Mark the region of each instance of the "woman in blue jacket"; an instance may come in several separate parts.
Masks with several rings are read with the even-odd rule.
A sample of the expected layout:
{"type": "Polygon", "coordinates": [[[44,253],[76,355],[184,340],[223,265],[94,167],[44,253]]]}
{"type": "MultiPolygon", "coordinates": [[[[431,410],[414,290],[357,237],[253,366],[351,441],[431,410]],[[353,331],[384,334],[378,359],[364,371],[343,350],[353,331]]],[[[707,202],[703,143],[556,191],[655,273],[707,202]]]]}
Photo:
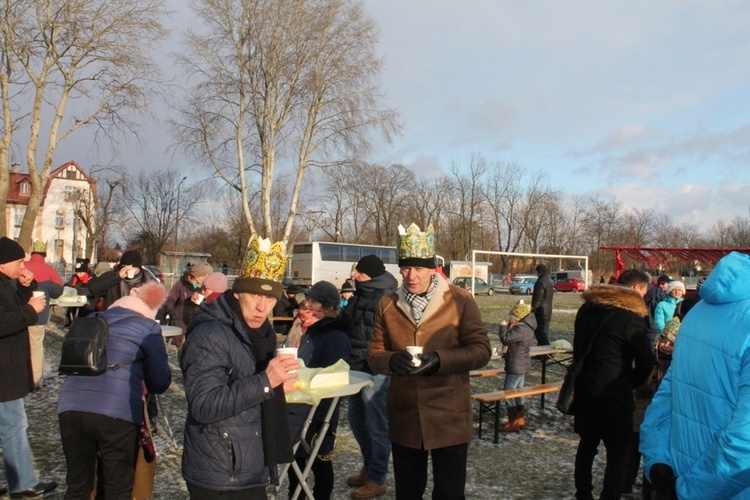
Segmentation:
{"type": "Polygon", "coordinates": [[[66,480],[67,486],[66,499],[89,499],[93,490],[98,456],[105,497],[109,499],[130,499],[133,487],[138,445],[138,432],[144,421],[142,400],[143,384],[150,393],[162,394],[171,384],[171,373],[160,326],[153,319],[167,296],[163,285],[151,282],[131,291],[131,295],[118,299],[102,315],[109,325],[107,344],[107,365],[124,364],[97,376],[67,376],[62,387],[57,406],[63,450],[66,458],[67,470],[66,480]]]}
{"type": "MultiPolygon", "coordinates": [[[[657,304],[654,314],[654,323],[659,333],[662,333],[668,320],[675,316],[679,306],[682,301],[686,291],[684,282],[675,280],[670,282],[667,288],[667,296],[657,304]]],[[[678,317],[682,318],[678,311],[678,317]]]]}
{"type": "Polygon", "coordinates": [[[640,449],[644,457],[644,471],[655,489],[676,491],[677,498],[750,498],[750,370],[750,279],[750,256],[733,251],[720,260],[700,290],[701,300],[684,319],[675,342],[672,363],[647,411],[641,429],[640,449]]]}

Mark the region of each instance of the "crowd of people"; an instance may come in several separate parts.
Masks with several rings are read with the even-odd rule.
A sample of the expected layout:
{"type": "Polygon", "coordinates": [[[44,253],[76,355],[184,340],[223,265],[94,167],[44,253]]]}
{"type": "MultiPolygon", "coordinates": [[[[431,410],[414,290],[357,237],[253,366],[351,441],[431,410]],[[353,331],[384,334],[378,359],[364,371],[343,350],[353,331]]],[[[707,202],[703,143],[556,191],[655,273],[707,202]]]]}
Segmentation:
{"type": "MultiPolygon", "coordinates": [[[[307,404],[287,403],[287,395],[300,390],[299,371],[330,367],[344,360],[351,369],[368,374],[372,382],[346,400],[349,424],[360,450],[361,463],[344,479],[355,500],[388,495],[387,478],[391,463],[396,499],[423,498],[432,466],[432,498],[464,499],[468,450],[475,429],[468,372],[486,366],[492,355],[488,333],[474,298],[437,273],[434,228],[399,227],[397,245],[400,280],[388,272],[377,255],[362,256],[341,288],[322,280],[306,290],[280,284],[286,268],[285,245],[253,236],[239,275],[229,287],[226,275],[205,263],[194,263],[169,290],[145,273],[139,252],[126,250],[115,267],[95,275],[84,258],[76,262],[69,284],[88,299],[77,315],[96,315],[109,325],[107,343],[108,370],[97,376],[69,375],[62,384],[57,410],[66,469],[66,498],[125,498],[149,496],[154,471],[143,473],[154,458],[155,398],[170,387],[172,376],[160,323],[169,321],[183,332],[176,338],[187,403],[182,455],[182,473],[191,499],[267,499],[267,487],[288,483],[290,494],[298,487],[298,470],[311,469],[314,499],[330,499],[336,483],[333,464],[340,409],[326,399],[312,411],[307,404]],[[321,443],[313,457],[298,441],[321,443]],[[281,345],[296,348],[296,355],[276,351],[281,345]],[[282,477],[282,464],[298,463],[282,477]],[[274,316],[292,319],[280,325],[272,322],[274,316]]],[[[613,283],[601,283],[586,290],[574,323],[573,362],[583,366],[575,381],[574,430],[580,437],[575,459],[576,498],[594,498],[592,468],[601,443],[607,451],[601,498],[614,499],[634,490],[643,459],[642,498],[743,498],[750,489],[750,454],[744,393],[750,373],[746,332],[750,318],[750,286],[735,277],[750,270],[749,255],[732,253],[718,263],[710,276],[699,279],[697,295],[686,299],[686,284],[663,275],[654,280],[638,269],[623,270],[613,283]]],[[[56,270],[45,263],[46,247],[35,241],[29,258],[17,242],[4,237],[0,239],[0,315],[7,325],[0,339],[0,433],[9,492],[12,498],[44,496],[59,485],[40,480],[33,469],[23,397],[43,384],[43,353],[39,355],[51,299],[61,296],[64,283],[56,270]]],[[[539,263],[531,303],[519,300],[498,327],[505,365],[504,389],[521,388],[529,371],[531,344],[548,345],[553,294],[547,266],[539,263]]],[[[501,432],[519,432],[527,425],[523,398],[506,401],[508,419],[501,432]]]]}

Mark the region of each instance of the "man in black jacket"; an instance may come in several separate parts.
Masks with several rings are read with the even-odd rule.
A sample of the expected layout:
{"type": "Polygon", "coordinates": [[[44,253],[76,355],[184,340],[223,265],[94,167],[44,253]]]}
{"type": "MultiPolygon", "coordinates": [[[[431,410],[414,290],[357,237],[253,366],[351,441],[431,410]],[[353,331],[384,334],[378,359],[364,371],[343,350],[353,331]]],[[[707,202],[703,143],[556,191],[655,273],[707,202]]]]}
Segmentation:
{"type": "MultiPolygon", "coordinates": [[[[391,449],[391,444],[388,434],[388,417],[386,403],[386,397],[390,382],[390,376],[380,374],[373,377],[374,385],[349,398],[348,407],[348,417],[352,431],[359,445],[363,458],[363,466],[360,472],[347,478],[347,485],[358,488],[352,492],[352,499],[367,499],[386,493],[385,483],[391,449]]],[[[398,282],[392,274],[386,271],[383,261],[375,255],[368,255],[361,258],[357,264],[353,276],[356,286],[356,292],[347,305],[346,311],[351,317],[353,324],[351,363],[351,369],[372,373],[365,359],[366,348],[372,337],[376,310],[381,298],[390,293],[398,287],[398,282]]]]}
{"type": "MultiPolygon", "coordinates": [[[[37,286],[33,273],[24,267],[25,252],[18,243],[4,236],[0,240],[0,324],[4,325],[0,332],[0,432],[6,477],[12,498],[34,497],[41,496],[57,487],[55,482],[44,483],[39,481],[35,473],[27,433],[27,418],[23,399],[34,387],[31,365],[28,327],[35,324],[39,314],[46,306],[46,297],[31,297],[37,286]]],[[[2,495],[8,490],[0,488],[2,495]]]]}
{"type": "Polygon", "coordinates": [[[583,359],[582,370],[576,379],[574,406],[574,429],[580,436],[575,462],[576,499],[592,499],[592,464],[602,440],[606,448],[606,465],[601,499],[620,499],[628,466],[632,434],[634,405],[633,389],[645,381],[656,361],[647,339],[648,327],[648,309],[643,299],[648,287],[648,275],[632,268],[621,273],[617,285],[600,285],[592,287],[583,294],[584,303],[577,313],[574,328],[574,363],[583,359]]]}
{"type": "Polygon", "coordinates": [[[552,308],[554,289],[549,276],[548,266],[539,263],[536,268],[538,278],[534,285],[531,306],[537,321],[537,327],[535,330],[535,335],[538,345],[550,345],[549,334],[550,323],[552,312],[552,308]]]}

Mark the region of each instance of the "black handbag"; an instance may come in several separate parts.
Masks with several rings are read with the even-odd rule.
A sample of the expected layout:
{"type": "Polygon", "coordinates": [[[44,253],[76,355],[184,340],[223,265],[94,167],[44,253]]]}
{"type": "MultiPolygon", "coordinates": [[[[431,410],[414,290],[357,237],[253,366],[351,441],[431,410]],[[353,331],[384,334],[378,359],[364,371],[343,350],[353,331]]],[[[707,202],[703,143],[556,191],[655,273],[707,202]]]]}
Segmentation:
{"type": "Polygon", "coordinates": [[[581,358],[575,363],[571,363],[567,368],[563,383],[560,390],[556,404],[556,408],[562,413],[566,415],[574,415],[574,389],[576,379],[583,367],[583,362],[593,346],[595,339],[598,334],[606,324],[612,313],[606,316],[593,336],[587,350],[581,358]]]}

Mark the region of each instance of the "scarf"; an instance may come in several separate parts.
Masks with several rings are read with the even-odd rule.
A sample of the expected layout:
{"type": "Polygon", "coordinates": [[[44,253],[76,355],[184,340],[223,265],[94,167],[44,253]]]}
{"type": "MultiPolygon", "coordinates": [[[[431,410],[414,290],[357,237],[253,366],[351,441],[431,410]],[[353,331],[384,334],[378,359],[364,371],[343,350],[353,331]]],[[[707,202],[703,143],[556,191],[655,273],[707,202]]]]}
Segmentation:
{"type": "Polygon", "coordinates": [[[436,289],[438,281],[436,273],[431,276],[431,281],[427,291],[421,294],[415,294],[410,292],[404,288],[405,299],[412,309],[412,315],[416,323],[418,324],[436,289]]]}
{"type": "MultiPolygon", "coordinates": [[[[292,443],[287,415],[285,395],[281,386],[275,389],[272,397],[261,404],[261,412],[262,434],[264,454],[264,463],[269,468],[273,484],[278,485],[279,481],[277,465],[293,462],[294,457],[292,451],[292,443]]],[[[245,336],[243,342],[249,341],[255,355],[256,367],[256,374],[265,370],[270,360],[274,357],[277,344],[275,331],[270,321],[266,320],[260,328],[251,328],[241,319],[245,336]]],[[[224,297],[232,310],[239,318],[243,318],[239,301],[230,293],[226,293],[224,297]]],[[[238,336],[242,335],[235,331],[238,336]]]]}

